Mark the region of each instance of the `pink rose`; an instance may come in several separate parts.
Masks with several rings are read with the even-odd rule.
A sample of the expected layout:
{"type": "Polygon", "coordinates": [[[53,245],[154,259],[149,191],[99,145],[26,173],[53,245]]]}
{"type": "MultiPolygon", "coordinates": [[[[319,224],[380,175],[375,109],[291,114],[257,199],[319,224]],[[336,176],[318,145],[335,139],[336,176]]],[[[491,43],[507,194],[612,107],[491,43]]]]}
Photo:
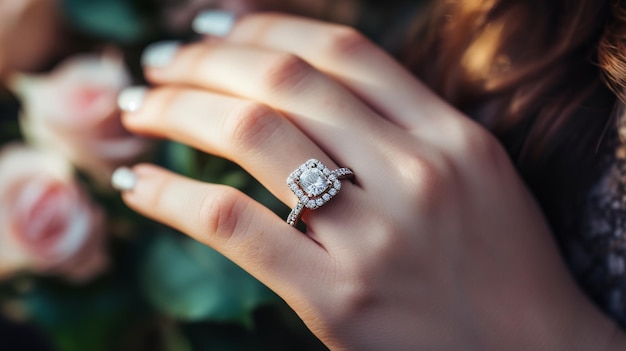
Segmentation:
{"type": "Polygon", "coordinates": [[[10,277],[13,273],[24,270],[42,274],[50,274],[59,275],[78,282],[86,280],[103,271],[109,265],[105,249],[102,211],[93,204],[85,192],[74,179],[71,166],[62,158],[56,154],[45,152],[19,145],[11,145],[4,148],[0,154],[0,279],[10,277]]]}
{"type": "Polygon", "coordinates": [[[133,162],[148,149],[149,143],[144,139],[129,133],[121,124],[120,115],[116,102],[118,93],[130,83],[130,76],[120,59],[104,56],[85,55],[72,58],[65,62],[49,75],[36,76],[18,75],[11,85],[23,101],[22,126],[28,140],[35,145],[59,152],[79,168],[87,173],[102,187],[108,187],[111,174],[118,167],[133,162]]]}

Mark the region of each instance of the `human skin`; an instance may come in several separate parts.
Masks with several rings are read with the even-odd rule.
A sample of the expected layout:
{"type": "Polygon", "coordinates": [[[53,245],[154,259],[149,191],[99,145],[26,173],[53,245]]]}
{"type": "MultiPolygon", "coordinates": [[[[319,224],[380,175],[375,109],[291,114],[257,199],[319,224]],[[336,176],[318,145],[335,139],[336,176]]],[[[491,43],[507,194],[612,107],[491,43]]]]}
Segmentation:
{"type": "Polygon", "coordinates": [[[57,0],[0,0],[0,80],[15,71],[28,71],[39,68],[58,52],[63,43],[59,41],[61,26],[57,0]]]}
{"type": "Polygon", "coordinates": [[[614,323],[598,311],[578,289],[564,266],[543,215],[498,141],[481,127],[437,97],[392,58],[351,28],[276,14],[260,14],[240,19],[226,38],[183,46],[166,66],[146,67],[146,78],[155,85],[144,97],[140,108],[124,114],[125,125],[133,132],[176,140],[239,163],[287,205],[293,207],[297,201],[284,179],[304,161],[314,157],[330,168],[349,167],[357,174],[354,183],[345,180],[339,194],[327,206],[305,213],[306,233],[299,232],[260,204],[233,188],[190,180],[151,165],[134,166],[136,185],[122,194],[127,204],[137,211],[180,230],[223,253],[279,294],[327,346],[334,350],[621,350],[626,348],[626,338],[614,323]]]}

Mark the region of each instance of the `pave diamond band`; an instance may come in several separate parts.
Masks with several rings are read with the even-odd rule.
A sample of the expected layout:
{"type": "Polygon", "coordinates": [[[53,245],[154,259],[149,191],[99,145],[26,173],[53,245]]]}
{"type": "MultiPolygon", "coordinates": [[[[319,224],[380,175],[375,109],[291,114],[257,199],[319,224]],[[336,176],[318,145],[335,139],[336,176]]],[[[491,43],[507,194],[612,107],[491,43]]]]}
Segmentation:
{"type": "Polygon", "coordinates": [[[339,168],[332,171],[316,159],[310,159],[291,173],[287,179],[287,185],[298,198],[299,200],[297,204],[292,210],[287,219],[287,223],[292,226],[295,226],[299,220],[305,208],[313,210],[322,206],[336,196],[341,188],[341,179],[353,177],[354,173],[348,168],[339,168]]]}

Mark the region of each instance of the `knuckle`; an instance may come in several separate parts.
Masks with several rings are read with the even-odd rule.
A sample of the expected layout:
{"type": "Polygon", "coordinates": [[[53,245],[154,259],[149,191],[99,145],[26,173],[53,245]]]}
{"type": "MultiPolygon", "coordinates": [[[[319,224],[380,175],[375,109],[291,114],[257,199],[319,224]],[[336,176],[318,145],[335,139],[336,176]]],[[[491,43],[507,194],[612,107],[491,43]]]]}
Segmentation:
{"type": "Polygon", "coordinates": [[[400,172],[405,178],[409,185],[407,188],[408,193],[415,199],[422,201],[427,204],[440,198],[446,187],[445,175],[450,175],[452,170],[451,164],[445,156],[436,154],[432,151],[428,156],[424,155],[415,155],[404,158],[403,162],[399,163],[400,172]]]}
{"type": "Polygon", "coordinates": [[[323,52],[332,57],[336,56],[351,55],[357,53],[371,45],[369,40],[362,34],[359,31],[352,27],[340,25],[329,27],[327,34],[323,36],[322,52],[323,52]]]}
{"type": "Polygon", "coordinates": [[[240,151],[247,152],[260,149],[272,136],[278,129],[282,121],[272,108],[261,103],[251,102],[244,105],[234,113],[231,117],[226,119],[224,126],[224,133],[229,140],[229,145],[240,151]]]}
{"type": "Polygon", "coordinates": [[[465,151],[464,156],[466,160],[483,168],[494,169],[498,169],[508,163],[508,156],[500,143],[494,136],[478,126],[471,125],[465,127],[460,134],[459,143],[459,149],[465,151]]]}
{"type": "Polygon", "coordinates": [[[371,276],[368,269],[362,267],[358,267],[353,270],[337,283],[334,293],[333,309],[329,314],[329,324],[338,326],[342,325],[347,321],[353,320],[366,313],[377,305],[377,295],[373,286],[371,276]]]}
{"type": "Polygon", "coordinates": [[[262,83],[266,89],[272,92],[283,93],[291,93],[299,91],[303,89],[306,79],[309,78],[313,71],[312,67],[306,62],[296,55],[288,53],[280,53],[271,58],[266,65],[262,77],[262,83]]]}
{"type": "Polygon", "coordinates": [[[216,240],[220,243],[225,244],[232,241],[241,226],[239,213],[241,212],[242,203],[240,194],[235,189],[226,188],[219,192],[214,192],[204,195],[198,208],[198,222],[202,227],[206,237],[210,237],[212,242],[216,240]]]}
{"type": "Polygon", "coordinates": [[[268,250],[266,243],[270,240],[265,240],[265,232],[254,226],[250,214],[249,206],[240,192],[232,188],[224,187],[222,191],[209,194],[204,197],[198,211],[199,222],[202,227],[201,237],[206,238],[205,244],[227,250],[230,254],[264,266],[268,269],[272,269],[281,262],[275,250],[268,250]]]}

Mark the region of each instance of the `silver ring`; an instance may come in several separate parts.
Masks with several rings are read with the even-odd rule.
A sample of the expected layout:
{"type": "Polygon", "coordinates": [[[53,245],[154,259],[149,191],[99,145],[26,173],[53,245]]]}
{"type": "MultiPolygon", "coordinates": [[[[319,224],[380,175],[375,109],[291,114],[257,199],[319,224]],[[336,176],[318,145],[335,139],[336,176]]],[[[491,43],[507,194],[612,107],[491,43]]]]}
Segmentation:
{"type": "Polygon", "coordinates": [[[287,185],[297,197],[299,200],[296,206],[292,210],[287,219],[287,223],[292,226],[296,226],[305,208],[314,210],[324,205],[337,195],[341,187],[341,179],[354,177],[354,173],[348,168],[340,168],[333,170],[329,169],[319,161],[315,159],[310,159],[291,173],[287,179],[287,185]]]}

